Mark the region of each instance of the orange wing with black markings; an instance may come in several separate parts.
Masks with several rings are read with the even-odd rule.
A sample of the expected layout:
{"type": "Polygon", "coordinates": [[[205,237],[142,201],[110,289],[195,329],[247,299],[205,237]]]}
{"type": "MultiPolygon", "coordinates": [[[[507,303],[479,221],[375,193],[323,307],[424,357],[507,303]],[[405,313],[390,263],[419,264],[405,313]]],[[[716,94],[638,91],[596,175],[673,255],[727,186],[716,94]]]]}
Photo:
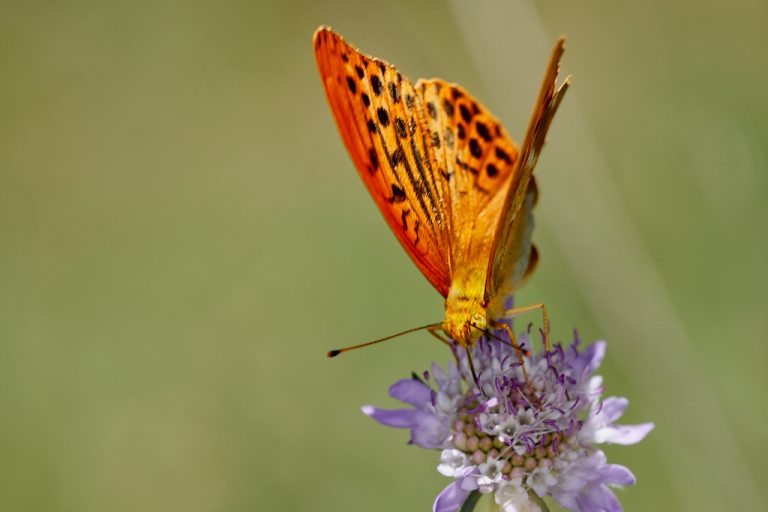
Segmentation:
{"type": "Polygon", "coordinates": [[[394,233],[420,270],[443,296],[447,295],[453,281],[469,268],[485,268],[498,218],[513,172],[518,150],[498,120],[462,87],[439,79],[421,80],[414,85],[390,64],[363,54],[330,29],[322,26],[314,35],[315,53],[328,100],[345,144],[362,179],[394,233]]]}
{"type": "Polygon", "coordinates": [[[328,27],[321,27],[314,35],[315,54],[326,94],[343,140],[360,175],[390,227],[414,262],[435,288],[443,295],[447,295],[451,280],[450,239],[450,218],[447,212],[446,189],[438,178],[439,173],[431,135],[425,124],[423,107],[412,84],[392,66],[383,61],[364,55],[328,27]]]}

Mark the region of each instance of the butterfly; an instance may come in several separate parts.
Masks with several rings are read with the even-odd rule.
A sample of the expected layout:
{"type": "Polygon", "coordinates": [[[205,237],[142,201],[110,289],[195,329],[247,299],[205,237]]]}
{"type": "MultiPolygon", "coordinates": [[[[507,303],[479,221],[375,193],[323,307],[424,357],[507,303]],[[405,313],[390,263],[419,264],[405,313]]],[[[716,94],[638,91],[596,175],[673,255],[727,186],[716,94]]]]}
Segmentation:
{"type": "MultiPolygon", "coordinates": [[[[314,33],[314,51],[326,95],[344,143],[362,180],[391,229],[420,271],[445,299],[445,318],[443,322],[407,331],[425,328],[447,343],[439,330],[468,351],[483,334],[490,334],[489,328],[506,328],[513,341],[514,333],[500,320],[538,309],[543,312],[545,341],[548,347],[548,318],[543,304],[507,310],[505,300],[526,281],[537,265],[538,253],[531,241],[533,222],[532,210],[537,200],[537,186],[532,174],[545,140],[546,133],[570,82],[570,76],[557,86],[558,65],[564,50],[563,37],[555,45],[522,146],[518,148],[495,117],[463,87],[438,79],[422,79],[413,84],[391,64],[360,52],[329,27],[321,27],[314,33]]],[[[329,351],[331,357],[347,349],[329,351]]],[[[392,337],[349,348],[364,346],[392,337]]]]}

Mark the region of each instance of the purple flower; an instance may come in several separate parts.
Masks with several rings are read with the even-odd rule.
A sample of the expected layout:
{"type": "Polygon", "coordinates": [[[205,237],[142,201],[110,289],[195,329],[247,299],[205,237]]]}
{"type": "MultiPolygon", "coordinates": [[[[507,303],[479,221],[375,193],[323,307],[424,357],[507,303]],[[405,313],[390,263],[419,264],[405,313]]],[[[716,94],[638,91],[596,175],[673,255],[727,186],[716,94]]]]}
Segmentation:
{"type": "MultiPolygon", "coordinates": [[[[362,411],[386,426],[411,429],[411,444],[442,451],[437,471],[454,480],[437,497],[433,506],[434,512],[455,512],[472,492],[493,493],[496,502],[504,512],[541,511],[539,498],[550,497],[567,509],[586,512],[621,511],[621,506],[609,486],[633,485],[635,478],[626,467],[607,463],[605,455],[596,445],[603,443],[633,444],[643,439],[653,427],[652,423],[629,426],[615,424],[629,404],[625,398],[613,397],[602,399],[602,378],[594,375],[605,354],[606,343],[600,340],[580,351],[578,337],[567,349],[558,344],[548,353],[519,356],[509,344],[483,338],[474,347],[472,357],[477,373],[477,383],[473,379],[464,350],[454,350],[455,361],[445,371],[435,364],[423,379],[416,376],[396,382],[390,389],[390,395],[411,406],[403,409],[386,410],[367,405],[362,411]]],[[[528,347],[528,335],[520,335],[520,342],[528,347]]],[[[507,335],[500,331],[496,336],[508,341],[507,335]]]]}

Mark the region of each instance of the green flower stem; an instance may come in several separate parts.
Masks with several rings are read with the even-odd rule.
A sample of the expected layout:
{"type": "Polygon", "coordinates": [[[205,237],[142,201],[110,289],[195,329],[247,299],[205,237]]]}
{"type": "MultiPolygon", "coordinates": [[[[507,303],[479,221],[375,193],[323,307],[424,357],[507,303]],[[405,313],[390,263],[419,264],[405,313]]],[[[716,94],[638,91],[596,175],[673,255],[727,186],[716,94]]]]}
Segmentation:
{"type": "MultiPolygon", "coordinates": [[[[459,512],[473,512],[483,495],[477,491],[473,491],[468,497],[459,512]]],[[[530,489],[528,492],[529,498],[532,502],[539,506],[542,512],[551,512],[545,501],[530,489]]],[[[500,512],[501,508],[499,504],[497,504],[492,494],[487,494],[488,501],[488,512],[500,512]]]]}
{"type": "Polygon", "coordinates": [[[542,512],[551,512],[544,500],[536,494],[533,490],[529,489],[528,491],[529,499],[540,507],[542,512]]]}
{"type": "MultiPolygon", "coordinates": [[[[460,512],[474,512],[475,508],[483,497],[480,491],[472,491],[462,506],[460,512]]],[[[528,492],[528,498],[541,508],[541,512],[550,512],[549,508],[544,500],[540,498],[538,494],[529,489],[528,492]]],[[[488,512],[501,512],[501,507],[493,497],[493,492],[485,496],[488,502],[488,512]]]]}
{"type": "Polygon", "coordinates": [[[460,512],[473,512],[475,508],[482,495],[479,491],[475,490],[475,491],[471,492],[465,501],[460,510],[460,512]]]}

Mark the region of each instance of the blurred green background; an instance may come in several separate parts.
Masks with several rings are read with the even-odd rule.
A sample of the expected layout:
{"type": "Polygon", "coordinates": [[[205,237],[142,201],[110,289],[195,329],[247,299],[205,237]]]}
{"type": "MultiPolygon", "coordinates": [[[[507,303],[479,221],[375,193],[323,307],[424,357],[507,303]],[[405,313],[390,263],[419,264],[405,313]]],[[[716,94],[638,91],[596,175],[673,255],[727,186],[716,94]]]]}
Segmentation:
{"type": "Polygon", "coordinates": [[[230,2],[161,0],[129,2],[0,2],[0,509],[11,511],[427,510],[447,480],[435,471],[437,454],[405,445],[408,433],[382,428],[359,412],[362,404],[392,405],[385,391],[392,381],[450,357],[428,334],[415,334],[389,344],[327,361],[324,351],[442,319],[442,301],[401,250],[358,179],[338,136],[316,72],[310,36],[319,24],[330,24],[363,50],[394,62],[410,78],[438,76],[466,85],[521,139],[552,42],[563,32],[569,37],[562,70],[575,76],[537,170],[541,193],[535,237],[543,259],[517,303],[547,302],[556,339],[567,340],[576,326],[585,340],[608,339],[610,348],[603,369],[608,393],[631,397],[626,422],[655,421],[657,428],[641,446],[609,448],[609,458],[632,467],[640,482],[619,495],[627,510],[765,510],[768,467],[768,349],[766,329],[768,183],[767,4],[761,1],[705,2],[492,1],[464,2],[230,2]]]}

